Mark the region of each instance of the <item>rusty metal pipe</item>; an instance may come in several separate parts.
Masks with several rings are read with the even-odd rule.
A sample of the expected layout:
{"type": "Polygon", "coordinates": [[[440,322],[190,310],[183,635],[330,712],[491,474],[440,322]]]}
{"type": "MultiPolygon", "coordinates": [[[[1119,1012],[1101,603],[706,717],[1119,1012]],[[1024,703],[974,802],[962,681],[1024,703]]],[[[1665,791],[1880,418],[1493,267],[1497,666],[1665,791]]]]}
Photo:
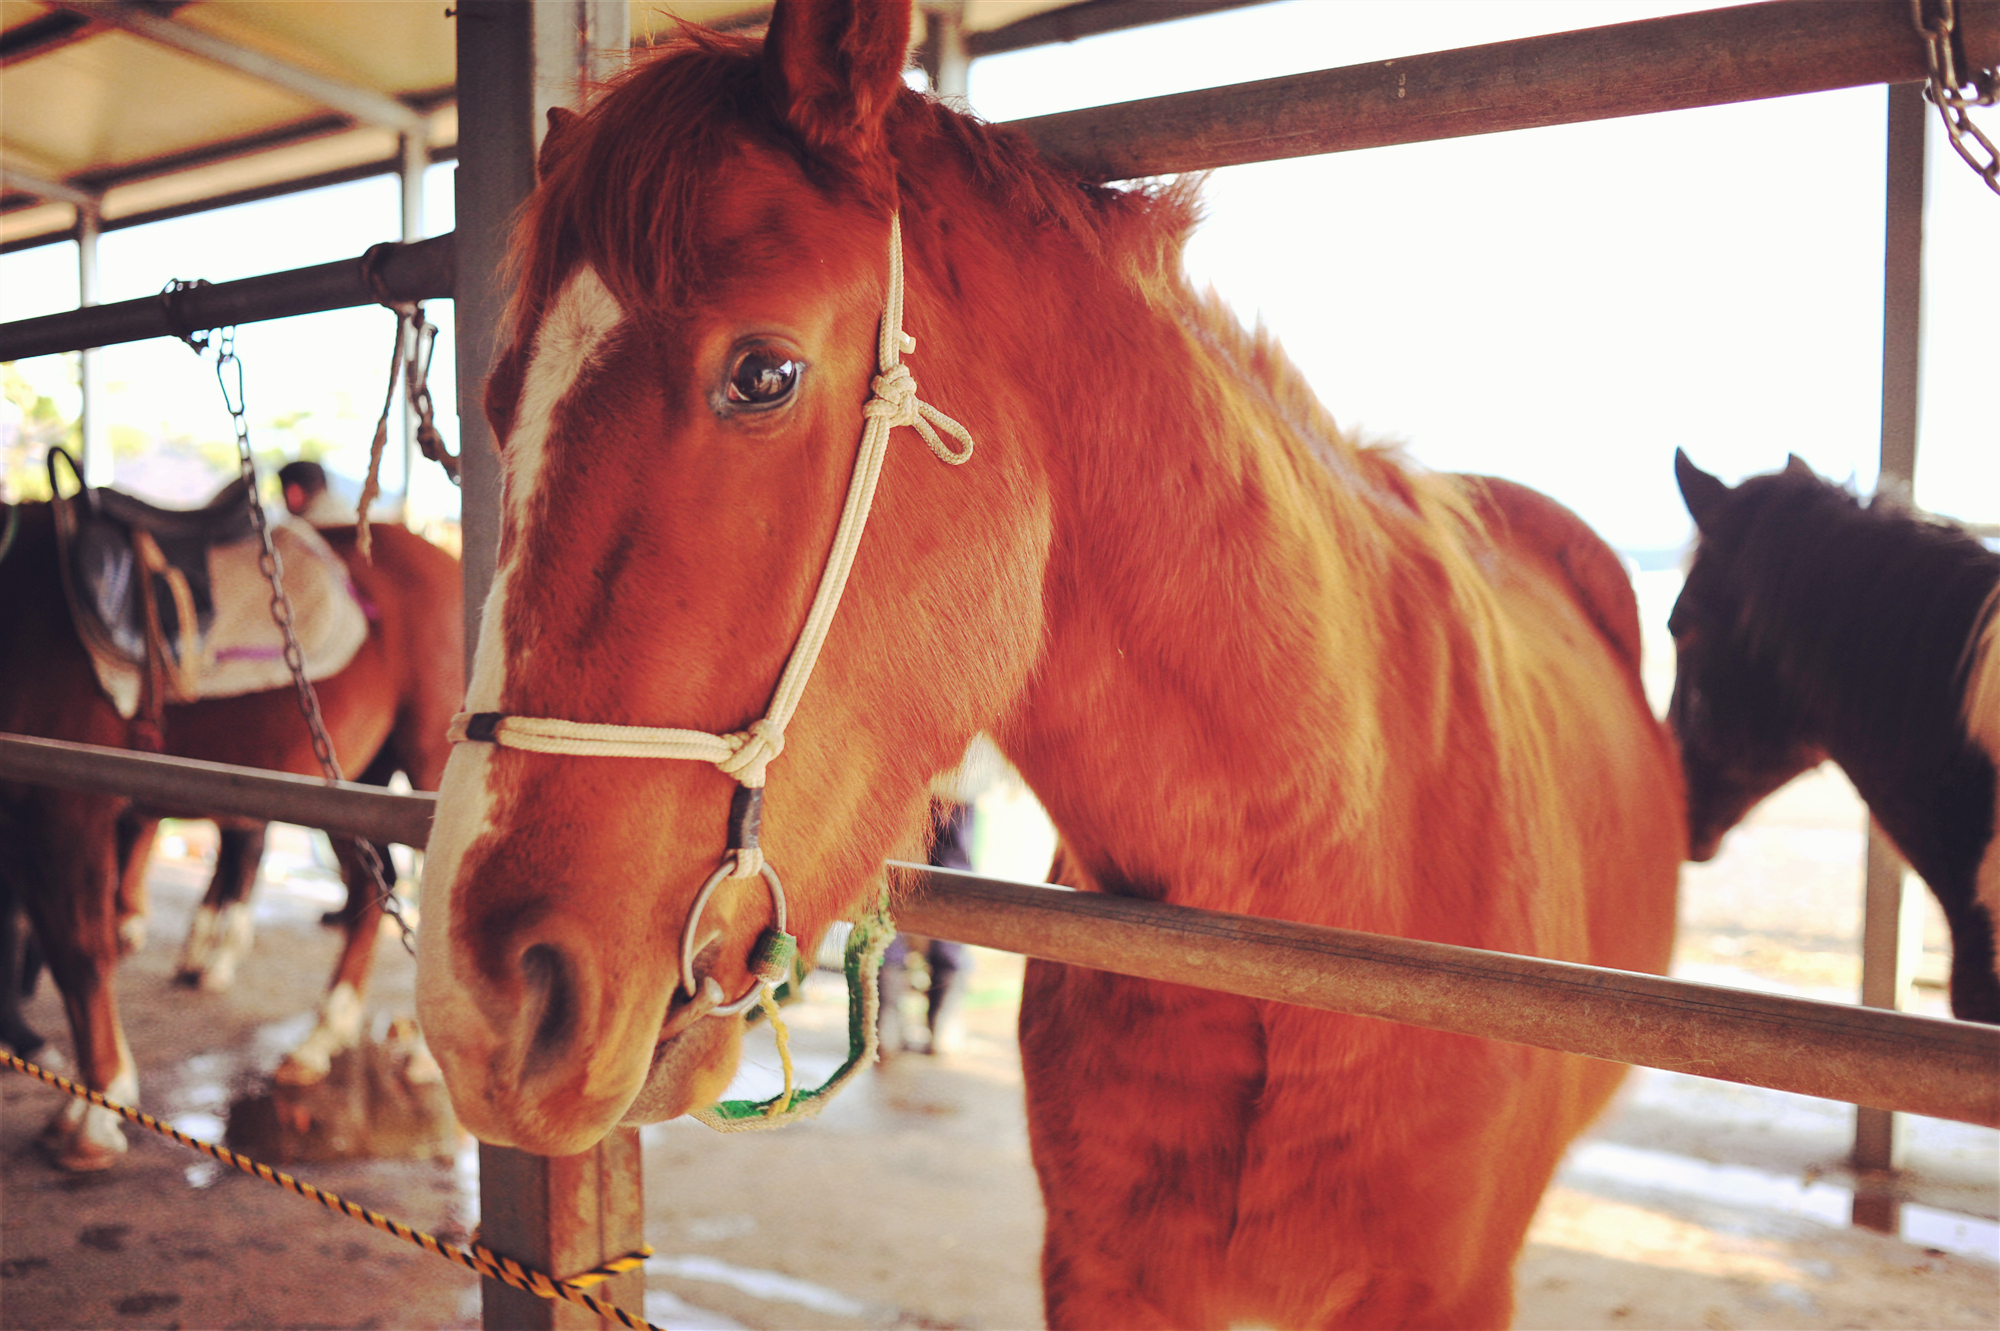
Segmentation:
{"type": "Polygon", "coordinates": [[[2000,1028],[1743,991],[1622,971],[1088,893],[1049,890],[915,865],[892,864],[913,878],[918,889],[895,907],[896,922],[912,931],[1091,968],[1466,1034],[1883,1108],[2000,1127],[2000,1028]]]}
{"type": "MultiPolygon", "coordinates": [[[[1744,991],[1542,959],[1010,882],[891,861],[914,887],[895,907],[897,922],[912,931],[1075,965],[1682,1072],[1875,1107],[2000,1127],[2000,1028],[1744,991]]],[[[14,736],[0,736],[0,779],[127,795],[174,809],[280,820],[409,845],[425,844],[435,798],[236,767],[14,736]]]]}

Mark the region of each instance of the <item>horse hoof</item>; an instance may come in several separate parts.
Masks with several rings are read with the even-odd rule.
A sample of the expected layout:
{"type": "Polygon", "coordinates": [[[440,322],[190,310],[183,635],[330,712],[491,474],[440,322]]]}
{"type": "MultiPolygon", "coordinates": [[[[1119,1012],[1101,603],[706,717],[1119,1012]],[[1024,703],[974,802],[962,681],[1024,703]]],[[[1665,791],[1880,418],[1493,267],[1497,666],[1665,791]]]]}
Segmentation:
{"type": "Polygon", "coordinates": [[[293,1087],[303,1087],[316,1085],[325,1080],[331,1070],[331,1059],[315,1050],[300,1049],[287,1056],[273,1072],[272,1079],[277,1084],[293,1087]]]}
{"type": "Polygon", "coordinates": [[[177,970],[174,976],[174,983],[179,986],[187,988],[197,988],[203,986],[203,974],[199,969],[183,967],[177,970]]]}
{"type": "Polygon", "coordinates": [[[57,1151],[54,1158],[55,1164],[64,1171],[72,1173],[92,1173],[111,1168],[129,1148],[122,1135],[118,1134],[116,1147],[90,1139],[86,1134],[78,1133],[66,1147],[57,1151]]]}
{"type": "Polygon", "coordinates": [[[148,937],[148,924],[146,916],[132,916],[120,922],[117,928],[118,950],[121,957],[135,954],[142,950],[148,937]]]}

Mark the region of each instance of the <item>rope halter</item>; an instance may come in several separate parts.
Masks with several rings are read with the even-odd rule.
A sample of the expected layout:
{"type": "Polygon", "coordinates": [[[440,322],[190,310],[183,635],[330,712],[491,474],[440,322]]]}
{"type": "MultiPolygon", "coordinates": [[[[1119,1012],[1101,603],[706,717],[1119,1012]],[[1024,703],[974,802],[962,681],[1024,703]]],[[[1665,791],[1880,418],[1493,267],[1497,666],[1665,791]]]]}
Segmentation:
{"type": "Polygon", "coordinates": [[[528,752],[588,757],[629,757],[710,762],[737,782],[723,857],[692,903],[680,946],[680,982],[691,999],[698,993],[693,960],[700,947],[698,927],[709,896],[724,879],[762,877],[773,898],[773,920],[753,948],[750,965],[756,980],[744,996],[709,1010],[710,1017],[739,1014],[789,974],[798,941],[786,931],[785,899],[779,878],[758,847],[762,796],[769,764],[783,751],[785,730],[799,702],[842,596],[873,502],[892,428],[913,426],[939,461],[956,466],[970,459],[975,443],[962,425],[918,398],[914,378],[900,357],[915,350],[915,341],[902,331],[904,275],[899,215],[891,215],[888,282],[871,397],[863,406],[864,427],[840,519],[809,612],[764,715],[742,731],[724,734],[677,728],[661,728],[514,716],[495,712],[461,713],[452,720],[449,736],[454,743],[487,743],[528,752]],[[957,440],[957,449],[946,443],[939,430],[957,440]]]}

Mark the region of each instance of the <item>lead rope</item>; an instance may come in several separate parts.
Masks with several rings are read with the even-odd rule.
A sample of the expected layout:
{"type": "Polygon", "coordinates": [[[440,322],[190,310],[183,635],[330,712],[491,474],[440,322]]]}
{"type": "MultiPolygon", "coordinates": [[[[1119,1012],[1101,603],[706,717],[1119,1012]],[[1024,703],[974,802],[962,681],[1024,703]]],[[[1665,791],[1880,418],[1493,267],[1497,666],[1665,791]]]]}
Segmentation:
{"type": "Polygon", "coordinates": [[[0,1063],[177,1143],[423,1249],[491,1279],[546,1299],[562,1299],[584,1306],[600,1317],[638,1331],[663,1331],[657,1327],[585,1292],[588,1288],[639,1266],[654,1250],[648,1245],[574,1276],[559,1279],[522,1265],[475,1242],[464,1249],[310,1184],[232,1150],[193,1137],[144,1112],[115,1102],[100,1092],[80,1085],[0,1048],[0,1063]]]}
{"type": "MultiPolygon", "coordinates": [[[[799,702],[839,604],[869,516],[893,428],[913,426],[939,461],[956,467],[971,458],[975,444],[965,427],[918,398],[913,376],[900,357],[915,352],[915,340],[903,331],[904,266],[899,214],[892,214],[885,310],[878,329],[877,369],[862,411],[865,423],[839,523],[808,615],[764,715],[742,731],[724,735],[690,729],[647,727],[513,716],[495,712],[462,713],[453,718],[448,736],[456,743],[483,742],[540,754],[629,757],[710,762],[738,782],[723,860],[697,897],[682,936],[681,983],[691,999],[698,993],[691,958],[702,906],[719,881],[762,876],[773,896],[774,922],[754,946],[751,965],[757,983],[739,1000],[712,1008],[709,1016],[735,1016],[772,989],[790,970],[798,943],[784,929],[784,896],[778,877],[764,859],[757,839],[767,767],[783,750],[785,730],[799,702]],[[940,429],[963,445],[955,449],[944,441],[940,429]]],[[[855,1044],[853,1012],[874,1002],[873,974],[889,936],[863,922],[855,934],[876,948],[865,997],[853,991],[859,973],[850,952],[850,1058],[824,1087],[794,1096],[782,1021],[769,1005],[786,1074],[786,1091],[760,1108],[755,1122],[725,1114],[726,1130],[776,1125],[823,1106],[825,1095],[845,1082],[860,1063],[874,1060],[874,1021],[855,1044]]],[[[886,921],[879,905],[871,919],[886,921]]],[[[698,1113],[713,1128],[723,1124],[698,1113]]]]}

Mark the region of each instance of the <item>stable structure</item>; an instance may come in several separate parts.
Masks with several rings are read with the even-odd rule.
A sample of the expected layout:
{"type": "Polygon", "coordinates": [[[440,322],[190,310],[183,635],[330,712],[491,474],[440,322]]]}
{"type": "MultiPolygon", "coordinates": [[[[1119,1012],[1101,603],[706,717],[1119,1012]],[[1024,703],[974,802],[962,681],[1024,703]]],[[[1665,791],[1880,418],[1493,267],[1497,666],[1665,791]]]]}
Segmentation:
{"type": "MultiPolygon", "coordinates": [[[[1894,1110],[2000,1125],[2000,1030],[1562,965],[930,873],[903,921],[925,932],[1063,961],[1853,1101],[1866,1107],[1860,1163],[1892,1164],[1894,1110]]],[[[1103,181],[1874,84],[1892,84],[1883,474],[1908,476],[1914,459],[1915,373],[1926,45],[1904,0],[1782,0],[1181,94],[1015,122],[1046,151],[1103,181]]],[[[468,615],[482,605],[497,543],[498,465],[478,402],[505,294],[496,287],[506,219],[532,186],[536,136],[550,101],[590,80],[598,52],[635,38],[625,0],[460,0],[456,7],[455,122],[449,146],[427,138],[423,155],[456,154],[458,231],[399,248],[379,270],[394,298],[457,301],[468,615]]],[[[481,1162],[485,1243],[533,1268],[558,1274],[586,1269],[639,1246],[637,1134],[625,1129],[587,1155],[555,1162],[486,1147],[481,1162]]],[[[0,740],[0,776],[130,794],[167,780],[184,799],[198,785],[211,808],[422,844],[431,801],[5,737],[0,740]]],[[[376,301],[355,260],[186,292],[169,312],[157,299],[0,325],[0,360],[376,301]]],[[[979,28],[979,0],[933,6],[921,60],[940,92],[962,91],[964,62],[985,51],[1226,6],[1117,0],[1044,7],[1008,26],[979,28]]],[[[1868,1001],[1892,1009],[1900,985],[1901,871],[1887,861],[1869,889],[1872,967],[1868,1001]]],[[[75,210],[70,224],[84,251],[99,228],[140,216],[104,217],[119,185],[9,171],[6,188],[75,210]]],[[[1957,0],[1958,68],[2000,67],[2000,0],[1957,0]]],[[[584,1326],[594,1317],[488,1282],[487,1326],[584,1326]]],[[[45,27],[99,21],[143,40],[164,40],[141,5],[62,0],[45,27]]],[[[412,143],[429,132],[375,102],[350,97],[343,118],[384,121],[405,137],[397,161],[415,161],[412,143]]],[[[758,5],[678,6],[692,17],[755,24],[758,5]]],[[[288,75],[291,90],[336,106],[353,92],[288,75]]],[[[604,1287],[613,1303],[638,1307],[644,1284],[634,1272],[604,1287]]]]}

